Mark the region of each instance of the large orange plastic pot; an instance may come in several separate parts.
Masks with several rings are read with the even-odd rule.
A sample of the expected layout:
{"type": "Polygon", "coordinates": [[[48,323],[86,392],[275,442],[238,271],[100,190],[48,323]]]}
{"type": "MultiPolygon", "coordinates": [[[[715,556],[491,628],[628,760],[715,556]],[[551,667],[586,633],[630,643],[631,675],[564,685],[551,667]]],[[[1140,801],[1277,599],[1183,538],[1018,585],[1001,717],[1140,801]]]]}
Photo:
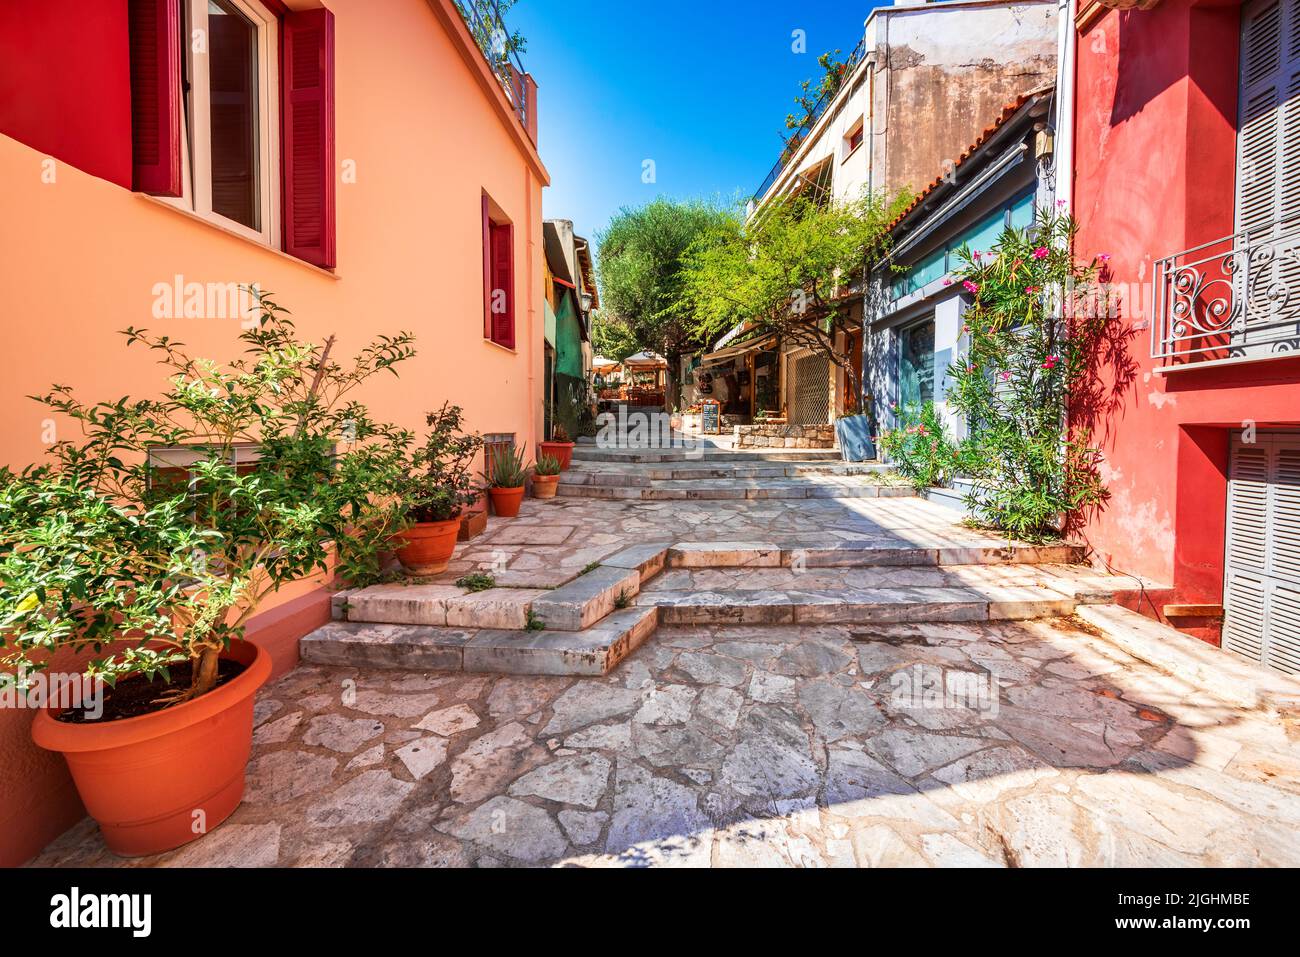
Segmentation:
{"type": "Polygon", "coordinates": [[[223,657],[238,661],[246,667],[236,678],[197,699],[151,714],[113,722],[73,724],[58,721],[49,710],[39,711],[32,726],[33,741],[42,748],[63,753],[86,810],[99,824],[105,842],[112,851],[122,856],[142,856],[168,851],[192,841],[220,825],[241,802],[252,739],[254,696],[272,673],[270,654],[250,643],[237,641],[223,657]]]}
{"type": "Polygon", "coordinates": [[[510,518],[518,516],[525,493],[525,486],[514,488],[489,488],[489,493],[494,511],[497,516],[510,518]]]}
{"type": "Polygon", "coordinates": [[[556,458],[560,463],[562,471],[567,471],[571,465],[575,442],[540,442],[539,447],[539,454],[556,458]]]}
{"type": "Polygon", "coordinates": [[[440,574],[446,570],[454,553],[458,537],[461,520],[457,518],[441,522],[419,523],[393,537],[397,557],[408,575],[422,577],[440,574]]]}

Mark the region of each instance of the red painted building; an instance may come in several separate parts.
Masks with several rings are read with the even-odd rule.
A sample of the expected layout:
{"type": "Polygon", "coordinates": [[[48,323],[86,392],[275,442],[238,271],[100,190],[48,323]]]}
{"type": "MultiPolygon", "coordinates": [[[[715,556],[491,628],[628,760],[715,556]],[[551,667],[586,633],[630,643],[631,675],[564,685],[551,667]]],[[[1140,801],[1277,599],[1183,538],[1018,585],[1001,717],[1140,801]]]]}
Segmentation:
{"type": "Polygon", "coordinates": [[[1170,586],[1143,594],[1141,611],[1283,671],[1300,672],[1300,269],[1300,0],[1101,0],[1076,9],[1074,42],[1073,211],[1081,225],[1077,248],[1082,258],[1106,253],[1117,311],[1115,349],[1102,374],[1106,390],[1093,414],[1111,500],[1086,531],[1097,557],[1115,568],[1170,586]]]}

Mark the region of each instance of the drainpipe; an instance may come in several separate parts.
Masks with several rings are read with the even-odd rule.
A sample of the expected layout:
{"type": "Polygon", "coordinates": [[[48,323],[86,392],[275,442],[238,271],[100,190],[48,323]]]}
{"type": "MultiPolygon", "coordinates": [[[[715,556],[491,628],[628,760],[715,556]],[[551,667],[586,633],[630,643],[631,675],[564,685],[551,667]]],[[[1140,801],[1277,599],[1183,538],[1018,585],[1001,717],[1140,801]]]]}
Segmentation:
{"type": "Polygon", "coordinates": [[[527,215],[527,279],[528,299],[527,393],[530,412],[528,419],[531,444],[535,451],[538,447],[538,438],[545,435],[543,431],[538,431],[539,416],[542,420],[542,430],[545,428],[544,415],[544,402],[539,406],[535,400],[541,395],[537,391],[536,367],[538,363],[538,341],[544,338],[544,328],[542,336],[538,336],[537,299],[540,289],[536,279],[535,260],[539,254],[535,237],[535,225],[541,225],[541,212],[534,208],[533,192],[534,178],[532,170],[525,164],[524,181],[527,215]]]}
{"type": "Polygon", "coordinates": [[[1055,199],[1064,202],[1061,212],[1073,214],[1073,144],[1075,128],[1076,79],[1076,42],[1075,18],[1077,10],[1077,0],[1058,0],[1058,62],[1055,95],[1056,103],[1054,164],[1055,174],[1055,199]]]}

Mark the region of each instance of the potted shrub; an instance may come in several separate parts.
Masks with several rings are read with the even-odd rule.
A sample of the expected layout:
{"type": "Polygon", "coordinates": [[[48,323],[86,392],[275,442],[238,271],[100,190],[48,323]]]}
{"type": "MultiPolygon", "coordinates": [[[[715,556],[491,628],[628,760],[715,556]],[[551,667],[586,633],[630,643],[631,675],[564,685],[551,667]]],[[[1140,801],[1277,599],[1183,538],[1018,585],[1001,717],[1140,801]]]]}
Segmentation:
{"type": "Polygon", "coordinates": [[[408,576],[419,577],[440,574],[446,570],[454,553],[463,509],[477,500],[478,494],[472,487],[471,469],[474,458],[483,445],[481,437],[462,434],[463,413],[461,407],[445,404],[440,411],[427,416],[429,432],[424,444],[413,453],[394,490],[396,499],[410,525],[392,536],[397,557],[408,576]]]}
{"type": "Polygon", "coordinates": [[[530,471],[524,456],[524,450],[509,449],[497,449],[489,458],[485,475],[489,494],[495,513],[501,517],[516,517],[520,509],[530,471]]]}
{"type": "Polygon", "coordinates": [[[539,456],[534,466],[533,481],[533,494],[536,499],[551,499],[556,497],[560,477],[563,470],[561,464],[557,458],[544,454],[539,456]]]}
{"type": "Polygon", "coordinates": [[[89,656],[83,675],[102,694],[93,707],[49,707],[38,711],[31,730],[37,745],[64,753],[80,794],[112,851],[143,856],[177,847],[218,826],[242,800],[245,765],[251,748],[253,696],[272,671],[268,654],[243,638],[248,621],[280,585],[330,569],[336,549],[352,567],[374,565],[374,537],[349,538],[348,524],[366,525],[390,448],[406,439],[403,432],[374,422],[348,392],[414,354],[408,335],[382,339],[363,350],[349,369],[329,359],[333,338],[321,346],[301,342],[277,305],[263,297],[260,325],[243,333],[245,356],[225,366],[187,355],[181,343],[128,328],[127,341],[153,349],[171,374],[160,398],[86,404],[58,386],[41,401],[81,425],[83,439],[55,444],[52,463],[0,475],[0,680],[23,686],[60,651],[89,656]]]}
{"type": "Polygon", "coordinates": [[[570,469],[575,444],[563,424],[556,423],[552,430],[552,440],[539,443],[539,455],[551,456],[558,460],[560,464],[561,472],[570,469]]]}

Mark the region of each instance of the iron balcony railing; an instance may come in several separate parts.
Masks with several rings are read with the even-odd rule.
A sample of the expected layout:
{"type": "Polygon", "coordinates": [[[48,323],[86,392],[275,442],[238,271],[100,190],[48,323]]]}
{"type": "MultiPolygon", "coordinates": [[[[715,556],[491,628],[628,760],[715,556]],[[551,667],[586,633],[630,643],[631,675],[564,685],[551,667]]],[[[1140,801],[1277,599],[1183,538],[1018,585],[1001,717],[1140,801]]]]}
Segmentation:
{"type": "Polygon", "coordinates": [[[530,114],[535,108],[535,96],[531,94],[526,72],[519,57],[513,34],[508,30],[500,7],[496,0],[455,0],[455,4],[506,95],[525,130],[531,131],[530,114]]]}
{"type": "Polygon", "coordinates": [[[865,56],[865,37],[858,44],[844,63],[843,74],[840,84],[824,93],[818,100],[802,124],[792,132],[777,162],[752,198],[751,203],[756,207],[767,194],[799,149],[815,125],[838,95],[865,56]]]}
{"type": "Polygon", "coordinates": [[[1179,363],[1255,359],[1300,349],[1300,216],[1293,216],[1231,235],[1158,260],[1154,272],[1155,303],[1152,327],[1152,358],[1179,363]]]}

